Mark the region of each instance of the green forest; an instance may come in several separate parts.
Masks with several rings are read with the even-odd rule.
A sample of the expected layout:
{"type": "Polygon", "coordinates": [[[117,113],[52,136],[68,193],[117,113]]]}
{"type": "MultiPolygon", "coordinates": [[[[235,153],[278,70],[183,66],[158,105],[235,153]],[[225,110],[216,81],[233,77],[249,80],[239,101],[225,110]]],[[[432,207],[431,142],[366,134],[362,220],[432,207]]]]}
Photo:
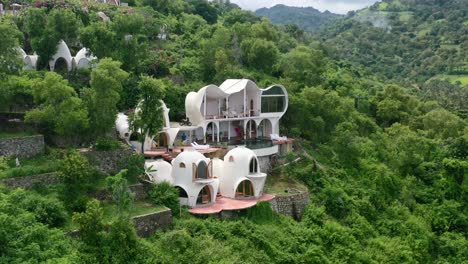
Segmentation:
{"type": "MultiPolygon", "coordinates": [[[[223,1],[189,0],[129,0],[128,7],[84,1],[24,1],[20,15],[0,15],[0,113],[23,113],[25,121],[34,131],[24,130],[21,134],[38,133],[46,135],[47,153],[18,169],[13,158],[0,156],[0,178],[57,170],[63,183],[52,187],[38,185],[32,190],[0,188],[0,263],[464,263],[468,263],[468,120],[468,68],[467,64],[468,30],[468,7],[465,0],[387,0],[335,20],[315,33],[306,32],[295,25],[275,25],[267,19],[223,1]],[[217,85],[229,78],[248,78],[263,88],[273,84],[283,84],[289,95],[289,108],[280,125],[282,133],[296,139],[296,149],[286,158],[297,161],[276,169],[273,176],[304,184],[310,192],[310,202],[301,221],[278,215],[265,203],[260,203],[236,219],[196,218],[173,203],[177,196],[172,187],[159,186],[152,191],[152,202],[174,209],[174,224],[169,230],[157,232],[149,238],[138,237],[130,220],[129,208],[137,206],[125,187],[142,173],[141,157],[135,155],[124,170],[115,175],[101,175],[74,148],[92,145],[104,149],[120,148],[120,144],[111,138],[117,112],[135,108],[140,99],[155,95],[169,106],[171,120],[183,119],[185,94],[212,83],[217,85]],[[59,66],[52,73],[47,66],[60,40],[65,40],[73,54],[83,47],[89,48],[98,59],[94,68],[69,71],[59,66]],[[108,206],[85,195],[100,185],[112,192],[114,214],[105,213],[108,206]],[[38,70],[23,70],[17,47],[39,55],[38,70]],[[75,227],[81,231],[76,237],[68,233],[75,227]],[[102,19],[103,12],[110,20],[102,19]]],[[[0,130],[0,138],[13,136],[0,130]]],[[[13,2],[2,1],[7,7],[13,2]]]]}

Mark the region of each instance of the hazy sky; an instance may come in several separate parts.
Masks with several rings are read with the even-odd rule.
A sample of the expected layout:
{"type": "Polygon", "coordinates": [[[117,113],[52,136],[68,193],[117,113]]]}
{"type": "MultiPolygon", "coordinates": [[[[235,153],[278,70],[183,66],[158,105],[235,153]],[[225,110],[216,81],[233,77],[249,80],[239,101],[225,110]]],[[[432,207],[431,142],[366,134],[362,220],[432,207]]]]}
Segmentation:
{"type": "Polygon", "coordinates": [[[330,12],[344,14],[351,10],[355,10],[363,8],[368,6],[378,1],[376,0],[231,0],[232,3],[238,4],[241,8],[251,10],[253,11],[260,8],[265,7],[269,7],[273,6],[277,4],[282,4],[290,6],[298,6],[302,7],[311,6],[321,11],[329,10],[330,12]]]}

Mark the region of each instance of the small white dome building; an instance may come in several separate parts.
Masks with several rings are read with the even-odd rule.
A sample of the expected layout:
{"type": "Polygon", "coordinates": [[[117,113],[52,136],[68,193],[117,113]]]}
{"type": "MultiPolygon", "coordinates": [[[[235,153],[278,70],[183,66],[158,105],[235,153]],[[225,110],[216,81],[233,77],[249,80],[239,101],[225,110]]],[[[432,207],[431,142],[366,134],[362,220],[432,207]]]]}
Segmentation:
{"type": "Polygon", "coordinates": [[[64,60],[68,71],[71,71],[72,67],[72,60],[73,58],[69,49],[66,43],[62,40],[60,40],[57,46],[57,52],[54,54],[49,62],[49,67],[52,71],[55,69],[56,63],[60,60],[64,60]]]}
{"type": "Polygon", "coordinates": [[[73,67],[77,69],[86,68],[91,68],[95,66],[93,64],[92,66],[92,61],[97,59],[97,57],[93,56],[90,51],[90,50],[86,48],[82,48],[76,55],[72,60],[73,67]]]}
{"type": "Polygon", "coordinates": [[[220,194],[225,197],[238,199],[251,198],[260,198],[263,194],[263,189],[266,179],[266,173],[260,172],[260,168],[257,157],[253,151],[243,146],[239,146],[231,150],[225,155],[222,168],[218,164],[218,160],[215,167],[220,170],[220,194]]]}
{"type": "Polygon", "coordinates": [[[188,149],[177,156],[172,162],[172,169],[173,185],[180,190],[180,201],[182,205],[186,205],[193,207],[214,203],[216,199],[219,183],[218,179],[213,177],[213,165],[209,158],[207,158],[197,151],[192,149],[188,149]]]}
{"type": "Polygon", "coordinates": [[[173,184],[172,169],[172,165],[169,163],[161,159],[157,159],[157,160],[146,161],[145,164],[145,169],[146,173],[149,177],[152,182],[160,183],[164,181],[166,181],[172,184],[173,184]]]}

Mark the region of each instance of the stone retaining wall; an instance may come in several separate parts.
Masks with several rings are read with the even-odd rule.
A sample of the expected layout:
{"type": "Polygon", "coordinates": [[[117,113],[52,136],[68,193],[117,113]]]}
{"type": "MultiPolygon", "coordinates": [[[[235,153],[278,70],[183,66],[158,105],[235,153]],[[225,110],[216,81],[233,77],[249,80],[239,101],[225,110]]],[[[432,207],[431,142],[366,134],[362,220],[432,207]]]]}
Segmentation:
{"type": "Polygon", "coordinates": [[[286,196],[277,196],[272,200],[270,202],[272,209],[278,213],[285,215],[290,216],[297,220],[301,219],[307,205],[309,201],[309,193],[307,192],[303,192],[286,196]]]}
{"type": "MultiPolygon", "coordinates": [[[[134,224],[137,235],[141,237],[148,237],[152,235],[155,231],[160,230],[165,230],[172,225],[172,214],[170,208],[162,211],[157,212],[143,215],[140,215],[132,217],[132,220],[134,224]]],[[[68,235],[74,238],[80,236],[80,230],[73,230],[68,232],[68,235]]]]}
{"type": "Polygon", "coordinates": [[[147,237],[153,234],[157,230],[164,230],[171,226],[172,222],[172,213],[170,209],[166,209],[166,210],[154,213],[147,214],[133,217],[132,219],[135,225],[136,231],[139,236],[143,237],[147,237]]]}
{"type": "Polygon", "coordinates": [[[45,148],[44,139],[43,135],[36,135],[34,136],[30,136],[14,138],[0,139],[0,156],[12,156],[25,157],[29,157],[44,153],[45,148]]]}
{"type": "Polygon", "coordinates": [[[271,156],[260,156],[258,157],[257,158],[259,163],[260,171],[262,172],[266,172],[270,171],[271,167],[271,156]]]}
{"type": "Polygon", "coordinates": [[[36,184],[51,185],[60,183],[60,180],[55,172],[51,172],[53,173],[48,173],[36,175],[21,177],[8,178],[6,179],[0,180],[0,184],[5,185],[3,186],[15,189],[14,188],[32,189],[36,184]]]}
{"type": "Polygon", "coordinates": [[[129,157],[134,153],[132,149],[127,149],[107,151],[99,151],[83,149],[79,151],[88,159],[90,163],[98,168],[102,172],[108,174],[117,174],[120,170],[125,168],[126,162],[129,157]]]}

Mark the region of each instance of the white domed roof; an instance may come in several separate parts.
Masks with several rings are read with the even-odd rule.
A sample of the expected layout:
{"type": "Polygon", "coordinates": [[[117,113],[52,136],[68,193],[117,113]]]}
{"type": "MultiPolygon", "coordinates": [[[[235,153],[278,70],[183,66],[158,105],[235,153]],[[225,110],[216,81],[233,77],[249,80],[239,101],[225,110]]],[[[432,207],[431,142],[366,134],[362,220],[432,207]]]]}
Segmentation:
{"type": "Polygon", "coordinates": [[[159,183],[160,182],[164,181],[168,181],[169,183],[173,183],[173,180],[171,176],[172,170],[172,165],[165,161],[161,159],[157,159],[159,160],[150,161],[146,161],[145,164],[145,170],[148,170],[146,174],[150,177],[151,181],[159,183]]]}
{"type": "Polygon", "coordinates": [[[180,162],[184,162],[185,164],[189,164],[194,163],[198,164],[198,161],[203,160],[207,160],[207,159],[204,155],[199,152],[194,150],[195,149],[186,149],[185,151],[181,153],[173,160],[172,164],[179,164],[180,162]]]}
{"type": "Polygon", "coordinates": [[[255,153],[250,149],[249,149],[244,146],[239,146],[229,151],[224,157],[224,161],[226,162],[230,162],[231,160],[236,163],[241,163],[248,164],[250,161],[252,157],[256,157],[255,153]]]}

